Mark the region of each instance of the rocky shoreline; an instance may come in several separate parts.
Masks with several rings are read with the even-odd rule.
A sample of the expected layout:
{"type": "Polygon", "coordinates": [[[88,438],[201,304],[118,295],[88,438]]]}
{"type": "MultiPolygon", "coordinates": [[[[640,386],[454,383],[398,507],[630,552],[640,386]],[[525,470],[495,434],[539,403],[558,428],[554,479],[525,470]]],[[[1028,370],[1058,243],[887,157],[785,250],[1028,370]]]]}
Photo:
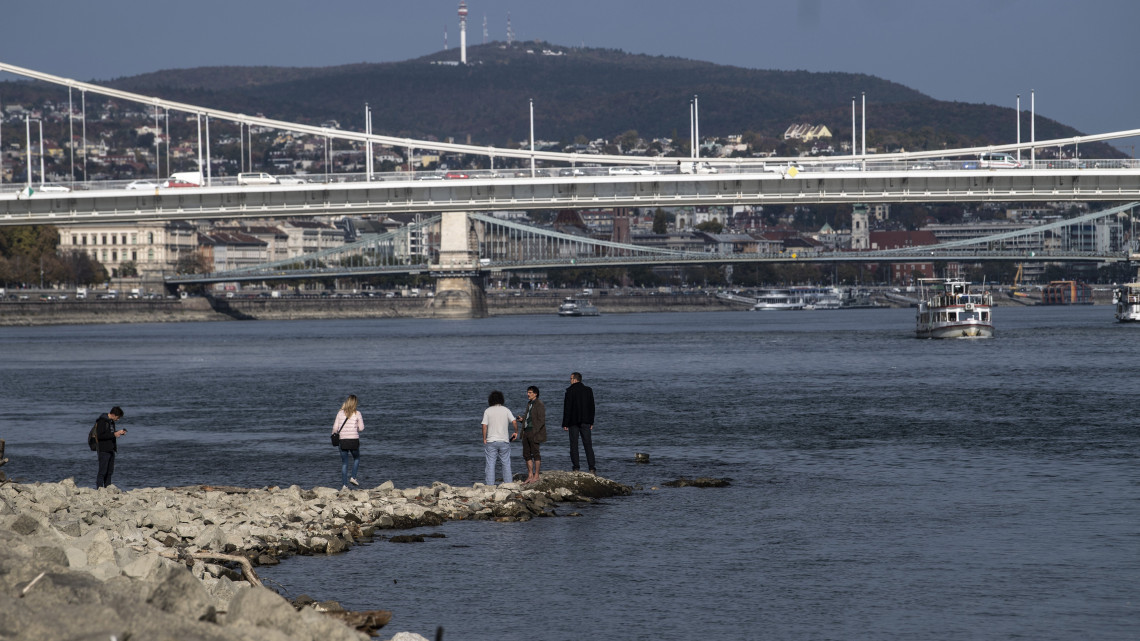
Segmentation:
{"type": "MultiPolygon", "coordinates": [[[[437,482],[428,487],[397,489],[390,481],[372,489],[210,487],[145,488],[124,492],[112,487],[99,490],[77,486],[71,478],[58,483],[4,483],[0,488],[0,575],[6,588],[0,595],[0,637],[29,641],[159,639],[186,641],[363,641],[388,620],[386,611],[347,613],[335,604],[300,597],[295,604],[259,584],[254,568],[294,555],[335,554],[375,537],[379,531],[438,525],[449,520],[525,521],[537,517],[555,517],[562,505],[631,494],[630,487],[585,473],[550,471],[537,484],[457,487],[437,482]]],[[[402,632],[392,638],[401,641],[423,639],[417,634],[402,632]]]]}

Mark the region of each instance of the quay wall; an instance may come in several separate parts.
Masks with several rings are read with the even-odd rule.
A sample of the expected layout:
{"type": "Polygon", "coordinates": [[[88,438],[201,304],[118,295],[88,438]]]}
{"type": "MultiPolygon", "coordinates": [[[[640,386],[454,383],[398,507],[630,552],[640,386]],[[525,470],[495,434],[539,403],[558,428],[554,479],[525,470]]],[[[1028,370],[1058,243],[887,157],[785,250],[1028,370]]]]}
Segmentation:
{"type": "MultiPolygon", "coordinates": [[[[431,297],[403,298],[292,297],[278,298],[210,298],[192,297],[187,299],[128,300],[0,301],[0,326],[14,326],[216,321],[235,320],[285,320],[403,318],[442,318],[431,297]]],[[[704,294],[638,294],[595,296],[589,298],[602,314],[680,311],[740,311],[748,309],[747,305],[729,302],[704,294]]],[[[490,290],[485,297],[487,315],[556,314],[559,303],[569,292],[517,294],[513,291],[490,290]]],[[[995,306],[1040,305],[1040,297],[1011,299],[1004,295],[994,295],[995,306]]],[[[1093,302],[1098,305],[1111,305],[1111,291],[1094,291],[1093,302]]],[[[878,303],[894,306],[908,305],[876,296],[878,303]]]]}
{"type": "Polygon", "coordinates": [[[227,318],[213,311],[208,300],[202,298],[193,298],[182,300],[161,299],[117,300],[107,301],[93,300],[49,301],[0,301],[0,326],[20,326],[74,324],[104,324],[173,322],[223,320],[227,318]]]}
{"type": "MultiPolygon", "coordinates": [[[[100,324],[245,320],[289,320],[383,318],[433,318],[439,316],[431,298],[369,298],[309,297],[212,299],[194,297],[186,299],[91,301],[0,301],[0,326],[23,326],[69,324],[100,324]]],[[[623,313],[669,311],[710,311],[740,309],[745,307],[726,303],[712,296],[694,295],[656,295],[652,296],[606,296],[592,299],[602,313],[623,313]]],[[[519,296],[490,293],[486,298],[488,315],[555,314],[563,295],[519,296]]]]}

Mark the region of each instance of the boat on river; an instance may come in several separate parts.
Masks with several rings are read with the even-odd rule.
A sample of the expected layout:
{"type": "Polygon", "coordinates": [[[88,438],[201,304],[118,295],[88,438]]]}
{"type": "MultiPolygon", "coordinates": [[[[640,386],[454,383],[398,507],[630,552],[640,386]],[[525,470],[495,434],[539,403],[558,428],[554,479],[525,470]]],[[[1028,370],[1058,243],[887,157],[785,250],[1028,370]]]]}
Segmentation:
{"type": "Polygon", "coordinates": [[[1140,322],[1140,283],[1127,283],[1114,290],[1113,295],[1113,303],[1115,307],[1115,316],[1118,322],[1140,322]]]}
{"type": "Polygon", "coordinates": [[[566,317],[599,316],[599,310],[587,299],[566,297],[559,306],[558,315],[566,317]]]}
{"type": "Polygon", "coordinates": [[[801,310],[805,308],[806,304],[803,296],[791,290],[785,289],[773,289],[771,290],[763,290],[758,295],[752,311],[772,311],[801,310]]]}
{"type": "Polygon", "coordinates": [[[919,278],[920,298],[916,319],[916,336],[920,338],[991,338],[994,331],[991,312],[992,296],[964,280],[947,278],[919,278]]]}

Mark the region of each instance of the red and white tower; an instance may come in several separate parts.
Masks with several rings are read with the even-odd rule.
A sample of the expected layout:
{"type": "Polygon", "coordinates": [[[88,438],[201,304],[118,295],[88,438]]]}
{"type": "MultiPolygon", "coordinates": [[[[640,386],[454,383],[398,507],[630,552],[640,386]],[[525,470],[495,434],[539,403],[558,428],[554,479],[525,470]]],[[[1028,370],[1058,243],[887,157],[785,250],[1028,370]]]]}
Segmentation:
{"type": "Polygon", "coordinates": [[[460,0],[458,10],[460,33],[460,47],[461,57],[460,62],[465,65],[467,61],[466,52],[466,26],[468,11],[465,0],[460,0]]]}

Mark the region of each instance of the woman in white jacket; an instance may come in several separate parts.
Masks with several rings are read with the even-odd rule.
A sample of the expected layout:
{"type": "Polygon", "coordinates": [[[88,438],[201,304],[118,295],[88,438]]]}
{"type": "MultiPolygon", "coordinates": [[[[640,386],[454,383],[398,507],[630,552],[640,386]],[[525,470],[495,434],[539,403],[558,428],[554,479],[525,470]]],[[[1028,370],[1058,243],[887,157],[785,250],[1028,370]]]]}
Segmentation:
{"type": "Polygon", "coordinates": [[[342,463],[342,490],[347,489],[350,482],[354,487],[359,485],[356,478],[359,466],[359,436],[364,430],[362,415],[357,409],[358,401],[356,395],[349,395],[338,412],[333,427],[333,433],[339,433],[339,446],[342,463]],[[352,467],[350,476],[348,466],[350,455],[352,460],[352,467]]]}

